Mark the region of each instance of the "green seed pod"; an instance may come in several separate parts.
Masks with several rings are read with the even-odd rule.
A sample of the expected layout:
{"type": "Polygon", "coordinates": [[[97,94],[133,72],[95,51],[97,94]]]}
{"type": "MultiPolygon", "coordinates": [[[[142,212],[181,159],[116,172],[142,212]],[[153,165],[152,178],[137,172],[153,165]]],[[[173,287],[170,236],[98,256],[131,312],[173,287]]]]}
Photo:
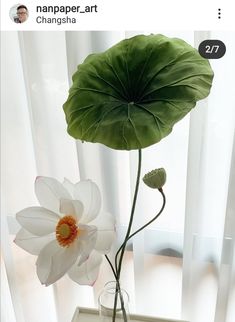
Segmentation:
{"type": "Polygon", "coordinates": [[[147,173],[143,178],[144,183],[151,188],[156,189],[161,189],[165,183],[166,181],[166,172],[164,168],[157,168],[159,169],[152,170],[152,171],[147,173]]]}

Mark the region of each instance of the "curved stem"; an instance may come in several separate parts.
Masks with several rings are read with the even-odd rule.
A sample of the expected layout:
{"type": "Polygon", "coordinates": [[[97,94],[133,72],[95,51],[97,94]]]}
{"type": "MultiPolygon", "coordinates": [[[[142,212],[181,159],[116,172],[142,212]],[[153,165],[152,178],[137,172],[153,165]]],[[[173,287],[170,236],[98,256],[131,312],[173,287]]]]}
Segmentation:
{"type": "Polygon", "coordinates": [[[121,249],[119,249],[115,256],[115,266],[117,277],[119,280],[121,270],[122,262],[124,254],[126,244],[129,237],[133,221],[135,209],[137,198],[139,187],[140,178],[141,170],[141,165],[142,157],[141,150],[142,149],[138,150],[138,168],[136,182],[135,191],[132,206],[130,218],[129,222],[128,227],[124,241],[121,249]],[[121,252],[120,259],[118,265],[118,257],[120,250],[121,252]]]}
{"type": "MultiPolygon", "coordinates": [[[[126,241],[126,242],[130,239],[135,235],[141,231],[148,226],[158,218],[163,211],[165,207],[166,202],[166,198],[164,193],[162,189],[158,189],[162,195],[163,199],[163,204],[159,212],[148,222],[133,233],[130,235],[126,241]]],[[[123,247],[124,243],[120,246],[120,247],[118,251],[123,247]]]]}
{"type": "Polygon", "coordinates": [[[135,209],[139,188],[141,168],[141,163],[142,159],[141,150],[139,150],[138,157],[139,155],[138,162],[138,168],[134,195],[131,212],[127,231],[125,237],[124,241],[118,250],[115,256],[115,269],[107,255],[105,256],[111,268],[113,273],[116,280],[116,292],[114,302],[114,307],[113,312],[112,321],[115,322],[116,318],[116,314],[117,304],[118,295],[120,296],[121,306],[123,313],[124,321],[127,321],[127,318],[120,287],[120,281],[119,283],[124,254],[126,245],[129,239],[130,239],[149,225],[158,218],[164,209],[166,202],[166,198],[162,188],[158,189],[161,194],[163,198],[163,202],[162,206],[160,210],[151,220],[131,234],[130,235],[133,222],[135,209]],[[118,263],[118,256],[121,251],[120,257],[118,263]]]}
{"type": "Polygon", "coordinates": [[[127,316],[125,307],[121,289],[119,280],[117,278],[116,282],[117,284],[116,288],[116,292],[114,302],[113,320],[113,322],[115,322],[116,315],[117,299],[117,298],[119,294],[121,304],[121,308],[123,313],[124,322],[128,322],[127,320],[127,316]]]}
{"type": "MultiPolygon", "coordinates": [[[[166,197],[161,187],[160,189],[158,189],[161,194],[163,198],[163,203],[161,208],[157,214],[148,222],[133,233],[127,237],[123,243],[118,250],[116,256],[118,255],[120,251],[124,249],[128,240],[130,239],[138,233],[148,226],[153,222],[160,216],[163,211],[165,207],[166,201],[166,197]]],[[[116,282],[117,280],[117,292],[119,292],[121,302],[122,302],[121,292],[119,280],[120,276],[120,272],[118,271],[116,275],[117,277],[116,282]]],[[[113,318],[113,322],[115,322],[116,312],[117,300],[117,296],[115,296],[114,307],[113,318]]],[[[120,304],[122,304],[122,309],[124,314],[123,306],[123,303],[120,304]]],[[[125,318],[125,315],[124,316],[125,318]]]]}
{"type": "Polygon", "coordinates": [[[109,264],[111,268],[116,281],[116,290],[114,304],[113,321],[114,322],[115,322],[116,314],[117,298],[119,294],[120,299],[122,312],[123,312],[124,322],[127,322],[127,317],[126,312],[122,295],[121,290],[120,284],[118,279],[114,268],[108,256],[105,253],[105,257],[109,264]]]}
{"type": "MultiPolygon", "coordinates": [[[[124,321],[127,321],[126,313],[124,308],[123,307],[121,292],[120,285],[119,281],[120,277],[122,262],[124,254],[126,244],[130,234],[133,221],[138,192],[139,188],[140,177],[141,171],[141,165],[142,157],[141,150],[142,149],[138,150],[138,166],[136,182],[135,191],[132,206],[129,222],[128,227],[124,241],[124,242],[121,249],[119,249],[115,256],[115,264],[116,276],[117,286],[119,290],[120,298],[122,306],[122,310],[124,315],[124,321]],[[118,256],[120,252],[121,251],[120,259],[118,265],[118,256]]],[[[115,296],[114,305],[113,316],[112,321],[115,322],[116,317],[117,299],[118,295],[116,292],[115,296]]]]}
{"type": "Polygon", "coordinates": [[[105,257],[109,264],[112,270],[113,274],[115,278],[115,280],[117,280],[117,276],[114,268],[108,256],[105,254],[105,257]]]}

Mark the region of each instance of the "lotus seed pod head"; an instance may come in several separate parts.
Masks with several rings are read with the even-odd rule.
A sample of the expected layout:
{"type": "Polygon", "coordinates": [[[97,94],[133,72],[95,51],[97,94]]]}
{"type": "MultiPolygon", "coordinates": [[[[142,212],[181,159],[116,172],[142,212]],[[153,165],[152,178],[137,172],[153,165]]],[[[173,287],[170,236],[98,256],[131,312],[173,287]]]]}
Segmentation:
{"type": "Polygon", "coordinates": [[[166,181],[166,172],[164,168],[157,168],[159,169],[152,170],[152,171],[147,173],[143,178],[144,183],[151,188],[156,189],[161,189],[165,183],[166,181]]]}

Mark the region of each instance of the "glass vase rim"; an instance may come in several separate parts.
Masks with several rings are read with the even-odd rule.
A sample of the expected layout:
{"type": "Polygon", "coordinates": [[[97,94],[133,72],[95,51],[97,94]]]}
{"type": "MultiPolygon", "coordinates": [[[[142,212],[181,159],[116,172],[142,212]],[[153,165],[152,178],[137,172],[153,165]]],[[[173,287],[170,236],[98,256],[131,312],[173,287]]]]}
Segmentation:
{"type": "MultiPolygon", "coordinates": [[[[113,290],[117,288],[116,287],[117,282],[114,280],[112,281],[106,282],[103,288],[103,289],[99,295],[99,297],[98,301],[100,302],[100,298],[102,295],[102,293],[106,291],[109,292],[109,290],[113,290]]],[[[121,293],[126,295],[127,299],[127,302],[129,302],[130,298],[128,292],[124,289],[121,287],[120,286],[121,293]]],[[[116,289],[115,293],[119,292],[116,289]]]]}

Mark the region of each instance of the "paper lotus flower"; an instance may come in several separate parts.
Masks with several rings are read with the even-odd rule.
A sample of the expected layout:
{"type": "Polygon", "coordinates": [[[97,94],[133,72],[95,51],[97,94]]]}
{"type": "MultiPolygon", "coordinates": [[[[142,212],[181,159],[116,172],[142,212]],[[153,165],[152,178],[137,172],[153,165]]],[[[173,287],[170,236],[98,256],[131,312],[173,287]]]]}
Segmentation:
{"type": "Polygon", "coordinates": [[[96,184],[89,180],[82,181],[74,185],[67,180],[62,184],[53,178],[43,177],[37,177],[35,184],[35,192],[41,207],[29,207],[17,213],[16,218],[22,227],[16,236],[15,243],[22,248],[30,253],[39,256],[36,263],[38,276],[42,284],[49,285],[55,282],[67,272],[71,279],[80,284],[84,284],[93,285],[98,275],[99,269],[102,259],[102,255],[109,252],[114,236],[114,221],[111,215],[104,213],[100,213],[101,203],[101,199],[100,192],[96,184]]]}
{"type": "Polygon", "coordinates": [[[78,70],[73,76],[73,84],[70,90],[68,99],[63,106],[68,126],[68,133],[75,138],[91,142],[98,142],[115,149],[128,150],[144,148],[158,142],[170,133],[174,124],[180,120],[195,106],[196,102],[208,96],[212,84],[213,72],[208,61],[200,56],[198,51],[181,39],[173,38],[168,38],[162,35],[140,35],[124,40],[102,53],[89,55],[82,64],[78,66],[78,70]]]}

